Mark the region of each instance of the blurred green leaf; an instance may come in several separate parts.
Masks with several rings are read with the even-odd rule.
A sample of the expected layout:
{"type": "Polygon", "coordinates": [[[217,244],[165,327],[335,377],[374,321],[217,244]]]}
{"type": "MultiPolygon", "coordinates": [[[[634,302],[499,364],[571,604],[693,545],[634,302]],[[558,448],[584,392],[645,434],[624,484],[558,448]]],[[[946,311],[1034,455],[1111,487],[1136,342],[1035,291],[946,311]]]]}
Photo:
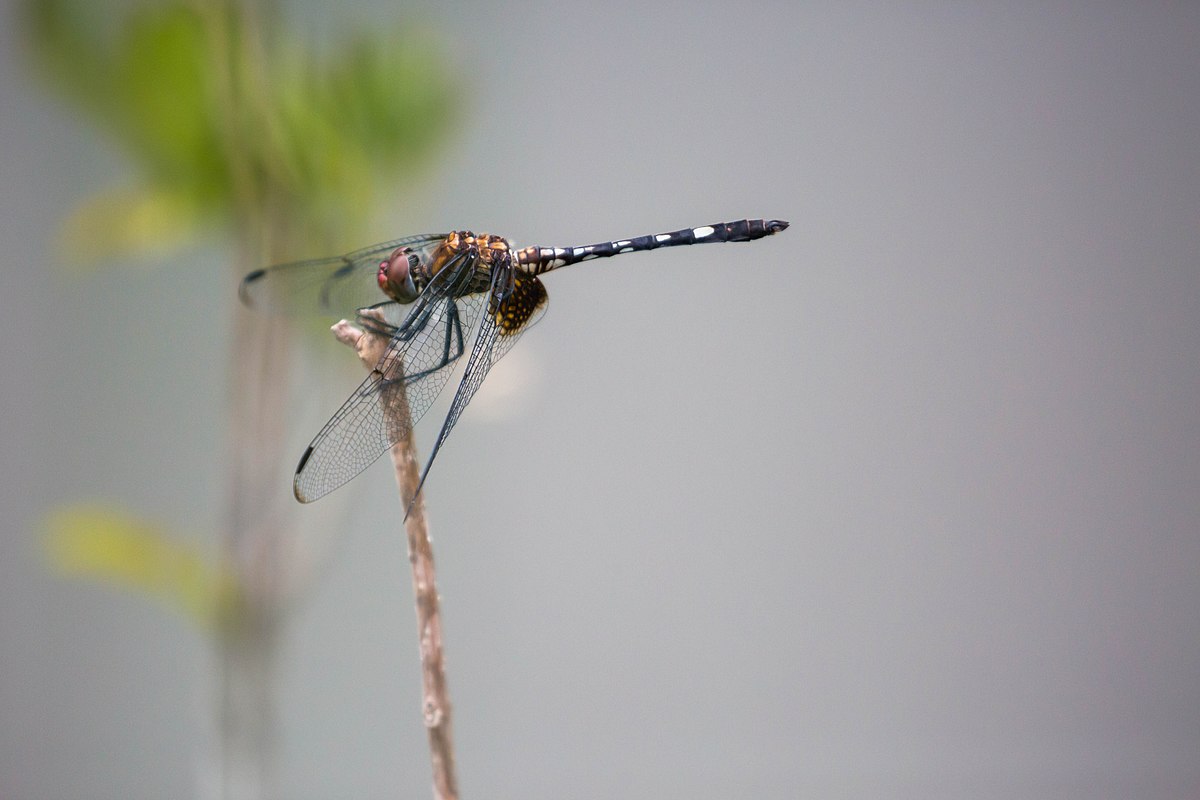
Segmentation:
{"type": "Polygon", "coordinates": [[[442,66],[438,38],[408,27],[354,36],[323,60],[290,38],[277,15],[257,21],[262,37],[251,37],[248,10],[233,2],[171,2],[108,12],[126,15],[117,24],[97,25],[97,7],[74,0],[25,0],[24,22],[36,64],[54,87],[116,138],[139,163],[142,187],[95,197],[71,217],[64,230],[66,250],[79,258],[110,258],[181,243],[209,220],[237,227],[265,209],[292,220],[293,229],[340,240],[339,228],[355,228],[368,216],[381,191],[420,168],[451,128],[456,87],[442,66]],[[100,235],[104,241],[88,243],[89,235],[100,235]]]}
{"type": "Polygon", "coordinates": [[[112,69],[100,42],[95,21],[87,7],[65,3],[60,0],[37,0],[23,3],[20,19],[32,59],[41,72],[57,91],[99,118],[115,117],[115,113],[103,100],[114,92],[112,69]]]}
{"type": "Polygon", "coordinates": [[[121,120],[130,145],[156,181],[189,189],[197,200],[208,201],[228,196],[228,170],[221,153],[207,69],[211,67],[210,45],[199,16],[190,8],[170,6],[134,13],[116,55],[115,76],[122,90],[113,100],[123,105],[121,120]]]}
{"type": "Polygon", "coordinates": [[[437,39],[427,32],[397,30],[381,40],[360,37],[346,47],[340,60],[330,72],[325,88],[333,115],[372,156],[391,159],[401,168],[411,166],[426,155],[429,147],[443,135],[450,117],[451,88],[438,67],[439,56],[432,44],[437,39]]]}

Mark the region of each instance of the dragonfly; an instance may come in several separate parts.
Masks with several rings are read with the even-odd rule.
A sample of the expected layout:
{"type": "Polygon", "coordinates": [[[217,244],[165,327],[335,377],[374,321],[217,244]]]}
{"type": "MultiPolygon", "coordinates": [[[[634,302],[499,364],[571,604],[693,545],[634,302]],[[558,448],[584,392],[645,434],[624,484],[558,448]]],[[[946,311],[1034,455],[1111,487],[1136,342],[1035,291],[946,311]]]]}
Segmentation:
{"type": "Polygon", "coordinates": [[[244,304],[276,311],[308,310],[343,317],[354,311],[361,327],[388,340],[386,350],[367,377],[316,435],[301,457],[293,481],[294,496],[301,502],[312,502],[353,479],[396,443],[405,440],[450,379],[458,363],[467,358],[458,387],[421,474],[413,500],[418,496],[437,454],[492,367],[545,312],[549,298],[539,275],[584,261],[661,248],[715,242],[749,242],[782,232],[788,221],[756,219],[727,222],[577,247],[526,247],[518,250],[504,237],[461,230],[445,234],[416,235],[367,247],[341,256],[288,263],[256,270],[245,276],[238,292],[244,304]],[[401,391],[405,402],[393,402],[401,391]]]}

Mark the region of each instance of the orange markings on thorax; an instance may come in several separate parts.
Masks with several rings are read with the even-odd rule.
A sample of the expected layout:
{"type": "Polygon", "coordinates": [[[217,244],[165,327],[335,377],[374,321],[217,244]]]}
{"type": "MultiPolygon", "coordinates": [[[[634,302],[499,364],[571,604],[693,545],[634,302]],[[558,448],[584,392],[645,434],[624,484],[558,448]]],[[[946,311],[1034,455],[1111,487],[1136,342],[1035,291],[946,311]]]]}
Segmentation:
{"type": "Polygon", "coordinates": [[[473,250],[478,253],[482,267],[489,268],[500,258],[510,250],[509,243],[503,237],[489,234],[476,235],[469,231],[454,231],[438,246],[431,257],[430,268],[431,274],[436,274],[455,256],[467,250],[473,250]]]}

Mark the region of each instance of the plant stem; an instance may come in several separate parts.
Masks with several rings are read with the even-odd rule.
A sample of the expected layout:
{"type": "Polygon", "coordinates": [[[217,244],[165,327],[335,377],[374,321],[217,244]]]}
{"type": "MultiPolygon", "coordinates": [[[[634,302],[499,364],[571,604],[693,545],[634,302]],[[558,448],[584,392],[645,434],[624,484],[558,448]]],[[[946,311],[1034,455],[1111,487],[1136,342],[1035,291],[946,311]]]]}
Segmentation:
{"type": "MultiPolygon", "coordinates": [[[[445,673],[441,617],[432,549],[422,496],[413,502],[405,523],[410,564],[412,571],[423,686],[422,712],[429,739],[435,800],[456,800],[458,793],[455,771],[451,719],[451,706],[445,673]]],[[[401,509],[408,509],[419,484],[420,469],[410,425],[404,425],[410,433],[394,443],[390,451],[400,495],[401,509]]],[[[375,369],[388,345],[386,338],[360,330],[344,320],[333,327],[334,336],[341,342],[353,347],[368,370],[375,369]]],[[[389,416],[389,426],[395,429],[410,418],[405,393],[401,390],[381,396],[384,414],[389,416]]]]}

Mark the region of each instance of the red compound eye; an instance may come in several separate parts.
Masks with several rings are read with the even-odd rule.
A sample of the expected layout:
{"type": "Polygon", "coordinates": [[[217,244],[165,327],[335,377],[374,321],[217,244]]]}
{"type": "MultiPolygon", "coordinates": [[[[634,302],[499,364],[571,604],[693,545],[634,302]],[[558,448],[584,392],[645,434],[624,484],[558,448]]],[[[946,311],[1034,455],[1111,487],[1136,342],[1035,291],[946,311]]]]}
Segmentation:
{"type": "Polygon", "coordinates": [[[407,248],[402,247],[394,250],[387,260],[380,262],[377,280],[380,289],[390,298],[401,303],[410,303],[418,296],[412,277],[411,271],[419,262],[419,258],[407,248]]]}

